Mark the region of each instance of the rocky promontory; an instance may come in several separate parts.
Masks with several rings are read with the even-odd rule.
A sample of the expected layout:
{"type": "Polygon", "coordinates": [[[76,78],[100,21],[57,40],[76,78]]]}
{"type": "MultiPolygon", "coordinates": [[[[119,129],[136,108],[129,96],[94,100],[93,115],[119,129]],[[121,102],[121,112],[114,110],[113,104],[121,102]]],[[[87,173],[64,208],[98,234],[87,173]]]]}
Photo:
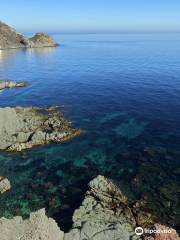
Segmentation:
{"type": "Polygon", "coordinates": [[[41,47],[48,46],[52,46],[54,47],[59,45],[55,43],[54,39],[50,36],[42,32],[40,32],[36,33],[32,38],[29,38],[29,43],[30,47],[41,47]]]}
{"type": "Polygon", "coordinates": [[[30,84],[26,82],[17,82],[10,80],[0,80],[0,90],[2,90],[8,88],[24,87],[28,86],[30,84]]]}
{"type": "Polygon", "coordinates": [[[89,191],[86,192],[85,198],[80,208],[75,211],[73,217],[73,226],[69,233],[65,234],[65,240],[82,240],[86,239],[101,240],[119,239],[126,240],[132,239],[134,240],[139,239],[135,234],[136,221],[132,211],[128,205],[128,199],[116,185],[110,180],[102,176],[98,176],[89,183],[89,191]]]}
{"type": "Polygon", "coordinates": [[[37,33],[34,37],[30,38],[26,37],[22,34],[17,32],[15,29],[0,21],[0,50],[15,48],[30,48],[35,47],[33,48],[40,47],[53,47],[57,46],[57,44],[52,37],[44,33],[37,33]]]}
{"type": "Polygon", "coordinates": [[[85,198],[81,205],[79,209],[75,210],[73,217],[73,224],[72,228],[69,232],[65,234],[64,239],[65,240],[127,240],[180,240],[180,238],[175,230],[159,224],[156,224],[156,221],[151,213],[144,209],[142,204],[138,201],[132,204],[123,192],[118,184],[107,178],[103,176],[98,176],[89,183],[89,189],[86,193],[85,198]],[[139,235],[137,229],[139,227],[141,227],[143,231],[139,235]],[[145,233],[147,232],[151,232],[151,234],[145,233]]]}
{"type": "Polygon", "coordinates": [[[33,146],[46,144],[52,142],[59,143],[72,138],[80,134],[81,130],[73,128],[70,122],[64,118],[63,113],[59,111],[59,107],[25,107],[27,108],[20,107],[12,108],[8,107],[6,108],[0,108],[0,150],[9,151],[19,151],[33,147],[33,146]]]}

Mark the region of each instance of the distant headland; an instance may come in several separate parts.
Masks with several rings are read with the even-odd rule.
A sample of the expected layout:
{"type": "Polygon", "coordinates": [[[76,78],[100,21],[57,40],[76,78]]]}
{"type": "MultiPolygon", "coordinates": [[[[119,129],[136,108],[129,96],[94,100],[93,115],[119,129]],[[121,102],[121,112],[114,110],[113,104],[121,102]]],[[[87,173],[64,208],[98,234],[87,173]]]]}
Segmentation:
{"type": "Polygon", "coordinates": [[[52,37],[44,33],[40,32],[35,34],[33,37],[29,38],[28,38],[22,34],[17,32],[15,29],[0,21],[0,50],[18,48],[29,48],[50,47],[54,47],[58,46],[58,45],[52,37]]]}

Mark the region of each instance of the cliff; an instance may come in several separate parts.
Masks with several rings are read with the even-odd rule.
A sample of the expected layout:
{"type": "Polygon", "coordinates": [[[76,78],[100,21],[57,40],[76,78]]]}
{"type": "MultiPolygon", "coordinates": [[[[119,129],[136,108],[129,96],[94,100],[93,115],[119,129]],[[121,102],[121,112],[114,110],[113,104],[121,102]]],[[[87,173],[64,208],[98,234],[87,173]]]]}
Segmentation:
{"type": "Polygon", "coordinates": [[[0,21],[0,50],[16,48],[30,48],[35,47],[33,48],[40,47],[53,47],[57,46],[53,38],[48,35],[44,33],[37,33],[34,37],[30,38],[28,38],[22,34],[17,32],[15,29],[0,21]]]}

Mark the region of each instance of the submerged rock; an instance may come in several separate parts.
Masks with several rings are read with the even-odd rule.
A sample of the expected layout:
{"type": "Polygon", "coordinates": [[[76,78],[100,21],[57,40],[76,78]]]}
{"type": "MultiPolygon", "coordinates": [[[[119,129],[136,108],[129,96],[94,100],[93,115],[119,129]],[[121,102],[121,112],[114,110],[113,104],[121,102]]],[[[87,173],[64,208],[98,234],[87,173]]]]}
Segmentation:
{"type": "Polygon", "coordinates": [[[0,193],[2,194],[7,191],[10,190],[11,186],[10,182],[7,178],[0,176],[0,193]]]}
{"type": "Polygon", "coordinates": [[[147,125],[147,123],[145,122],[138,122],[133,118],[131,119],[127,122],[122,123],[114,129],[115,134],[118,136],[129,139],[130,140],[138,137],[144,132],[145,128],[147,125]]]}
{"type": "Polygon", "coordinates": [[[52,142],[56,142],[57,143],[62,142],[80,134],[82,130],[72,128],[71,123],[65,119],[62,113],[60,112],[58,107],[41,108],[39,107],[30,107],[24,108],[20,107],[12,108],[8,107],[6,108],[0,108],[0,150],[13,151],[19,151],[30,148],[36,145],[40,145],[45,144],[52,142]]]}
{"type": "Polygon", "coordinates": [[[39,33],[37,34],[32,38],[28,38],[23,35],[22,34],[17,32],[15,29],[0,21],[0,50],[3,49],[20,48],[39,47],[53,47],[58,46],[52,38],[43,33],[39,33]]]}
{"type": "Polygon", "coordinates": [[[25,220],[22,219],[22,217],[15,217],[11,220],[3,218],[0,219],[0,239],[3,240],[19,240],[17,239],[26,240],[41,240],[39,239],[46,240],[63,240],[64,234],[59,228],[56,223],[52,218],[48,218],[45,214],[45,210],[43,209],[31,214],[29,219],[25,220]]]}
{"type": "Polygon", "coordinates": [[[25,87],[29,85],[29,83],[25,82],[17,82],[10,80],[0,80],[0,90],[8,88],[24,87],[25,87]]]}

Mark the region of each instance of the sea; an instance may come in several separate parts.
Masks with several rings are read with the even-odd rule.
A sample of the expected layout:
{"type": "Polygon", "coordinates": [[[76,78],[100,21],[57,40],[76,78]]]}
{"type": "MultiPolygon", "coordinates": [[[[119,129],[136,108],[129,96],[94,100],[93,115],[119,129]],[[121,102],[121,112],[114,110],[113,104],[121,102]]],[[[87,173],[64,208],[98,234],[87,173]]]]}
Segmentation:
{"type": "Polygon", "coordinates": [[[0,197],[0,217],[4,216],[10,218],[16,215],[22,215],[25,219],[31,212],[45,207],[48,215],[54,217],[63,230],[68,231],[72,224],[72,215],[74,210],[79,207],[88,188],[88,182],[98,175],[102,175],[110,178],[119,185],[122,191],[132,203],[145,197],[148,202],[146,210],[155,215],[158,221],[180,230],[180,33],[147,33],[95,34],[60,34],[52,35],[61,46],[54,48],[17,49],[0,51],[0,79],[6,79],[18,81],[26,81],[30,83],[29,87],[6,90],[0,92],[0,107],[31,106],[49,106],[56,105],[63,106],[64,116],[71,121],[73,126],[85,130],[82,135],[62,144],[51,144],[16,153],[0,153],[0,175],[8,177],[12,185],[12,189],[0,197]]]}

